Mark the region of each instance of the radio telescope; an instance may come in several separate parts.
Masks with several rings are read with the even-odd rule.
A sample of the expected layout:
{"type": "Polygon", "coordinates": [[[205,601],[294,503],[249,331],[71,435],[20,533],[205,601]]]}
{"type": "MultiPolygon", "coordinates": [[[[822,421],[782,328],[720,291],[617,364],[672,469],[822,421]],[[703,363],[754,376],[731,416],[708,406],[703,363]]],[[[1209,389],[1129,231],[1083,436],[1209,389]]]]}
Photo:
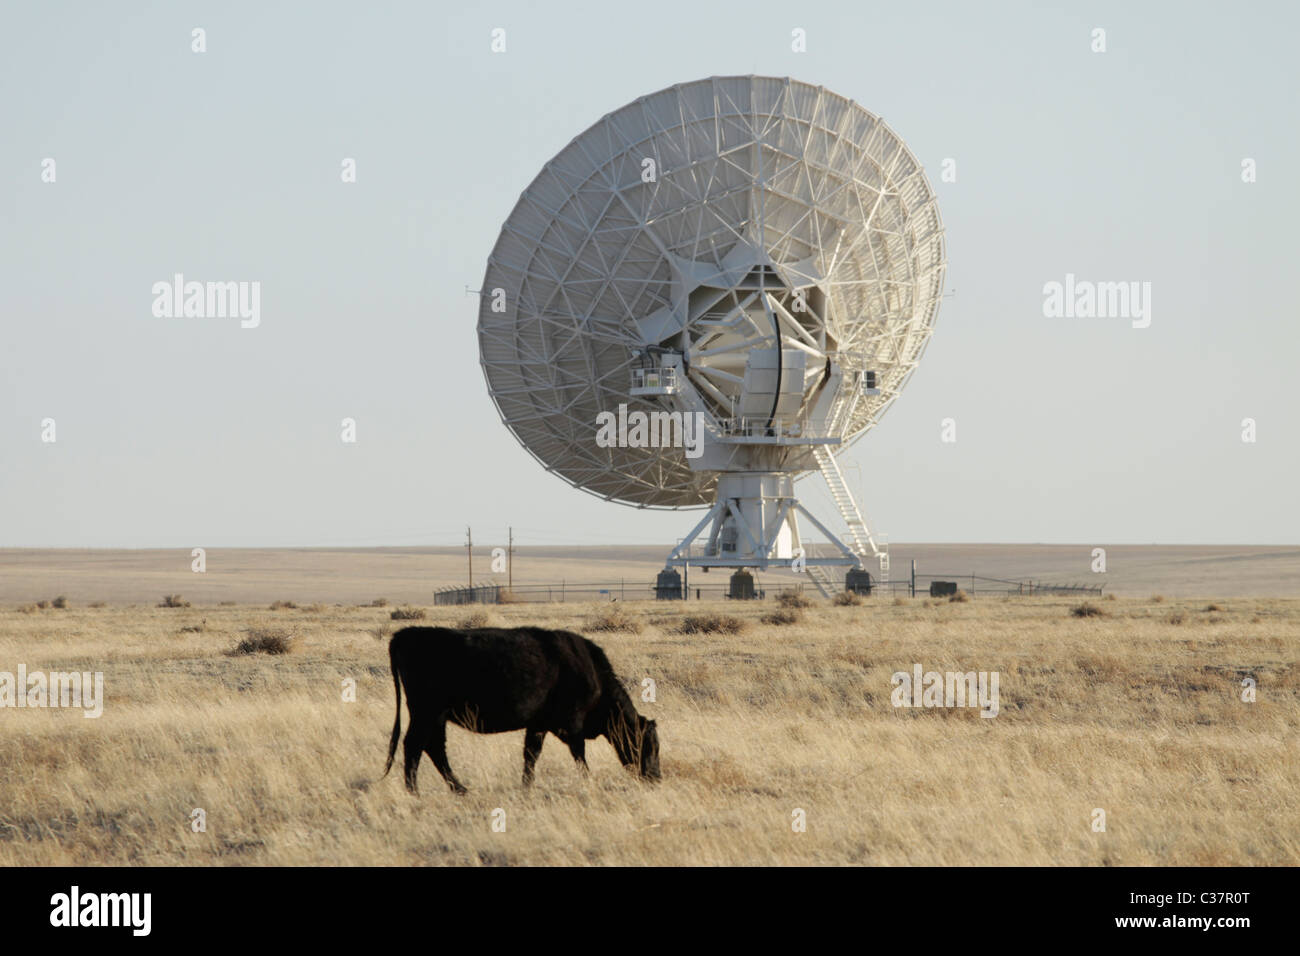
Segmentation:
{"type": "Polygon", "coordinates": [[[645,96],[597,121],[553,158],[519,197],[488,260],[477,330],[484,375],[503,422],[543,467],[584,491],[635,507],[709,510],[667,558],[667,567],[804,568],[824,594],[839,586],[828,570],[846,567],[849,587],[861,583],[868,561],[888,580],[888,551],[859,511],[834,455],[872,428],[911,376],[929,339],[942,293],[945,265],[943,230],[934,194],[919,162],[890,128],[863,107],[828,90],[786,78],[743,76],[697,80],[645,96]],[[798,501],[793,480],[814,470],[824,476],[848,533],[837,535],[798,501]],[[833,554],[808,555],[800,542],[800,517],[827,537],[833,554]]]}

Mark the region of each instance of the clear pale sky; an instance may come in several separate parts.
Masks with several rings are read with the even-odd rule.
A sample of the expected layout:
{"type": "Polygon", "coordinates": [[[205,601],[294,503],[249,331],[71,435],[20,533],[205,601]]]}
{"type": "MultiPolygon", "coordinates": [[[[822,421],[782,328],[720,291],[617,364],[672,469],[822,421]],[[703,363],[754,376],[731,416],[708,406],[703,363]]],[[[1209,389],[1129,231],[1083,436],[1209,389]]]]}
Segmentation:
{"type": "MultiPolygon", "coordinates": [[[[500,423],[478,366],[475,296],[503,219],[546,160],[605,113],[672,83],[723,74],[787,75],[832,89],[884,117],[928,168],[947,228],[948,291],[926,356],[901,398],[843,462],[874,524],[897,542],[1300,543],[1296,225],[1300,220],[1297,11],[1295,4],[804,3],[492,4],[470,11],[439,3],[5,3],[0,27],[0,546],[133,547],[458,544],[468,523],[486,544],[514,525],[521,544],[666,543],[682,536],[699,517],[606,504],[545,473],[500,423]],[[177,273],[199,280],[261,281],[261,325],[242,330],[238,319],[154,317],[152,285],[177,273]],[[1151,282],[1152,325],[1135,330],[1126,319],[1044,318],[1043,286],[1070,273],[1083,280],[1151,282]],[[357,419],[357,443],[340,442],[342,418],[357,419]],[[340,182],[343,158],[356,158],[357,183],[340,182]],[[206,29],[207,53],[191,53],[192,28],[206,29]],[[957,442],[940,442],[940,421],[957,420],[957,442]],[[494,27],[506,29],[507,52],[489,51],[494,27]],[[807,31],[807,53],[791,52],[792,29],[807,31]],[[956,160],[957,182],[939,181],[944,158],[956,160]],[[1242,183],[1242,159],[1256,160],[1257,182],[1242,183]],[[41,442],[44,418],[55,419],[57,442],[41,442]],[[1106,30],[1106,53],[1091,52],[1095,27],[1106,30]],[[1246,417],[1257,420],[1257,441],[1240,440],[1246,417]],[[41,182],[44,159],[56,160],[56,182],[41,182]]],[[[824,513],[830,499],[815,475],[798,486],[824,513]]]]}

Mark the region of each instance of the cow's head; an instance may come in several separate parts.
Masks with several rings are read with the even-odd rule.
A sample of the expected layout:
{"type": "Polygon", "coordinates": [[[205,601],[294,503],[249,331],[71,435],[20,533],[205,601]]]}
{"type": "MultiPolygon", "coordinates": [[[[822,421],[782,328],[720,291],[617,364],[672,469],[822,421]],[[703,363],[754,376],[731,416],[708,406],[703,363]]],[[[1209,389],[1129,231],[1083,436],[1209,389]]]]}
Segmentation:
{"type": "Polygon", "coordinates": [[[636,714],[614,721],[606,733],[617,752],[621,763],[627,768],[637,770],[642,777],[649,780],[660,780],[659,741],[655,722],[636,714]]]}
{"type": "Polygon", "coordinates": [[[659,742],[655,721],[637,715],[637,728],[639,767],[639,771],[642,777],[656,781],[661,778],[659,754],[659,742]]]}

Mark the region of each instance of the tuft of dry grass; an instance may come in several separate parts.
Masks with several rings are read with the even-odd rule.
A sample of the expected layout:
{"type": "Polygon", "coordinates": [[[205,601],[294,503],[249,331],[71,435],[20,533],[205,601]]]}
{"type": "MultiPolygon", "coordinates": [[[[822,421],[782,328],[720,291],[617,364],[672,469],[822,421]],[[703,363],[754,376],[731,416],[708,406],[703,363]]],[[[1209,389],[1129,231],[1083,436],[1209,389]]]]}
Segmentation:
{"type": "Polygon", "coordinates": [[[776,596],[776,600],[779,607],[787,609],[804,609],[813,607],[813,602],[800,591],[792,589],[787,589],[779,592],[776,596]]]}
{"type": "Polygon", "coordinates": [[[778,626],[792,625],[798,623],[802,620],[802,614],[798,609],[792,608],[779,608],[763,616],[760,620],[766,624],[778,626]]]}
{"type": "Polygon", "coordinates": [[[1205,612],[1221,612],[1226,609],[1217,603],[1209,603],[1204,609],[1205,612]]]}
{"type": "Polygon", "coordinates": [[[51,606],[55,609],[68,609],[68,599],[64,596],[58,596],[51,601],[51,606]]]}
{"type": "Polygon", "coordinates": [[[96,601],[89,604],[88,603],[88,607],[92,609],[101,609],[107,606],[106,602],[102,601],[96,601]]]}
{"type": "Polygon", "coordinates": [[[744,631],[747,623],[742,619],[734,616],[714,613],[710,614],[689,615],[683,618],[678,631],[683,634],[738,634],[744,631]]]}
{"type": "Polygon", "coordinates": [[[182,595],[177,594],[173,595],[165,595],[161,603],[156,606],[161,608],[187,608],[191,606],[191,602],[184,600],[182,595]]]}
{"type": "Polygon", "coordinates": [[[372,600],[368,606],[375,608],[381,608],[387,606],[388,600],[385,598],[380,597],[372,600]]]}
{"type": "Polygon", "coordinates": [[[461,629],[478,629],[488,627],[492,625],[492,617],[487,611],[479,610],[471,613],[462,619],[457,623],[457,627],[461,629]]]}
{"type": "Polygon", "coordinates": [[[964,603],[970,600],[969,594],[962,590],[958,590],[948,598],[949,603],[964,603]]]}
{"type": "Polygon", "coordinates": [[[864,602],[863,598],[858,592],[847,590],[837,592],[832,602],[836,606],[861,606],[864,602]]]}
{"type": "Polygon", "coordinates": [[[234,656],[262,653],[274,655],[281,655],[291,653],[297,645],[297,638],[285,630],[258,628],[249,630],[246,637],[227,654],[234,656]]]}
{"type": "Polygon", "coordinates": [[[389,619],[397,621],[422,620],[426,618],[426,613],[424,609],[408,607],[394,609],[391,613],[389,619]]]}
{"type": "Polygon", "coordinates": [[[1174,611],[1169,614],[1166,620],[1168,624],[1176,626],[1184,624],[1186,620],[1186,615],[1181,611],[1174,611]]]}
{"type": "Polygon", "coordinates": [[[1081,618],[1094,617],[1104,617],[1108,615],[1100,608],[1088,602],[1084,602],[1069,609],[1072,616],[1081,618]]]}
{"type": "Polygon", "coordinates": [[[640,619],[629,613],[624,605],[616,604],[603,611],[594,617],[587,626],[589,630],[597,632],[611,632],[640,633],[643,625],[640,619]]]}
{"type": "Polygon", "coordinates": [[[276,600],[270,604],[270,610],[285,610],[296,609],[299,607],[295,602],[287,600],[276,600]]]}
{"type": "Polygon", "coordinates": [[[1166,599],[1164,595],[1160,594],[1156,594],[1151,597],[1151,601],[1154,603],[1163,603],[1166,599]]]}

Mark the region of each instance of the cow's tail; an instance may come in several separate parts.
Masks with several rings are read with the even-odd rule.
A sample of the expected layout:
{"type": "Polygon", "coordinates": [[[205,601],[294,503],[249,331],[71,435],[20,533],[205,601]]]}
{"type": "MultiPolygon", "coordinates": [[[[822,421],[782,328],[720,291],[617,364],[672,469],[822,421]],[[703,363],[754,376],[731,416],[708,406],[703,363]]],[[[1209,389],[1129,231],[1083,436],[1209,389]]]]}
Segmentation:
{"type": "Polygon", "coordinates": [[[392,671],[395,690],[396,712],[388,753],[384,776],[388,774],[392,766],[400,734],[401,700],[402,696],[400,670],[397,657],[396,638],[394,637],[390,642],[389,648],[390,654],[390,666],[392,671]]]}

